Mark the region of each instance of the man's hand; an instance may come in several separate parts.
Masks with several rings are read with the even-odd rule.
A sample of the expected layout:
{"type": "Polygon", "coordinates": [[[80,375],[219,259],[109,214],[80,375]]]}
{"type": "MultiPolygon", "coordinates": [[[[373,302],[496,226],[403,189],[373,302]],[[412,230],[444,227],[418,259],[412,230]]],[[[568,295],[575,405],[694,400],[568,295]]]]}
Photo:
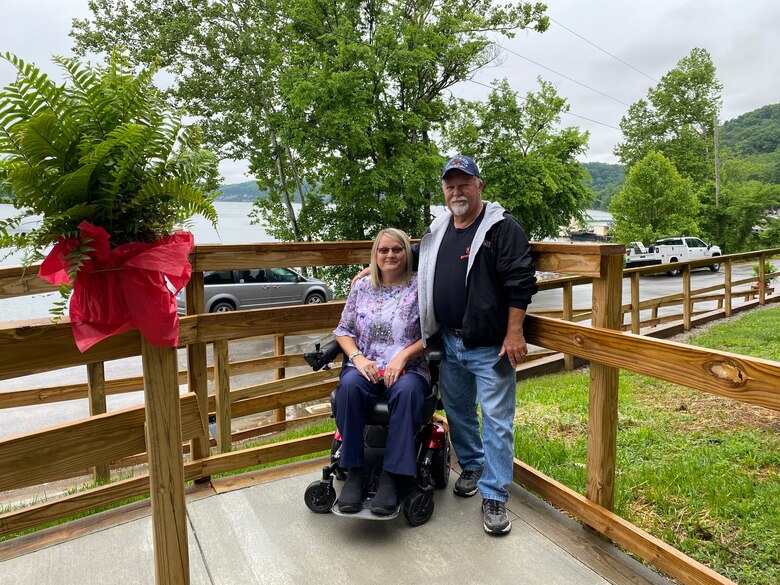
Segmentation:
{"type": "Polygon", "coordinates": [[[507,355],[514,368],[526,358],[528,350],[523,331],[523,323],[525,316],[525,310],[510,307],[509,312],[509,321],[506,335],[499,353],[499,356],[507,355]]]}
{"type": "Polygon", "coordinates": [[[370,268],[366,267],[355,275],[352,280],[350,286],[350,288],[354,287],[355,283],[361,278],[364,276],[368,275],[370,272],[370,268]]]}

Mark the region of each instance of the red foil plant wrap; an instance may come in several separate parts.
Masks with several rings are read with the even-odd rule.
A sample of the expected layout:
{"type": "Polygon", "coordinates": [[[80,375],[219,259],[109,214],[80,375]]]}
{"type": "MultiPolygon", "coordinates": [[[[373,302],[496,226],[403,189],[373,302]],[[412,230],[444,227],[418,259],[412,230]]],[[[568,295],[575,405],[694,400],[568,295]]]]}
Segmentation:
{"type": "MultiPolygon", "coordinates": [[[[107,337],[137,328],[152,345],[174,347],[178,346],[178,319],[175,296],[166,285],[166,277],[177,292],[190,280],[191,272],[188,256],[194,245],[193,234],[186,232],[177,232],[154,243],[129,242],[111,250],[108,231],[83,220],[79,225],[82,241],[89,239],[89,247],[95,249],[79,271],[70,301],[69,314],[74,339],[79,350],[83,352],[107,337]]],[[[74,251],[79,241],[74,238],[60,238],[41,265],[38,276],[55,285],[69,283],[66,257],[74,251]]]]}

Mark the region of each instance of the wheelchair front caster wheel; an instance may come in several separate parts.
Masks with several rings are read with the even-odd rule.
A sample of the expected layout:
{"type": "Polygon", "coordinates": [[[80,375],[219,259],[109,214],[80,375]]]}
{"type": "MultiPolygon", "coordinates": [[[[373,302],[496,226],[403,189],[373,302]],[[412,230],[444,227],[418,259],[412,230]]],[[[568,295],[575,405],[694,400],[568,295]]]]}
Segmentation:
{"type": "Polygon", "coordinates": [[[425,523],[431,518],[434,508],[433,494],[431,491],[421,492],[418,491],[406,498],[403,504],[403,512],[406,519],[412,526],[419,526],[425,523]]]}
{"type": "Polygon", "coordinates": [[[336,494],[331,484],[320,481],[313,481],[307,488],[304,495],[306,506],[313,512],[322,514],[329,513],[336,499],[336,494]]]}

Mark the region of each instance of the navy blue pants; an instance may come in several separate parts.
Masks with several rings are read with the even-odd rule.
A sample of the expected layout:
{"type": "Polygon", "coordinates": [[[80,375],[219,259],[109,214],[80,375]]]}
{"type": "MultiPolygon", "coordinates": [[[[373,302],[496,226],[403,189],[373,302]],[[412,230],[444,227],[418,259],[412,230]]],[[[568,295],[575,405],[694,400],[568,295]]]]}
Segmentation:
{"type": "Polygon", "coordinates": [[[388,472],[409,476],[416,476],[416,453],[414,437],[422,422],[422,408],[425,395],[428,389],[428,383],[422,376],[410,372],[402,375],[390,388],[386,388],[383,382],[374,385],[366,379],[353,367],[344,366],[335,400],[335,415],[337,426],[342,436],[341,459],[341,466],[345,468],[362,467],[364,463],[364,433],[366,414],[383,394],[387,399],[390,416],[383,468],[388,472]]]}

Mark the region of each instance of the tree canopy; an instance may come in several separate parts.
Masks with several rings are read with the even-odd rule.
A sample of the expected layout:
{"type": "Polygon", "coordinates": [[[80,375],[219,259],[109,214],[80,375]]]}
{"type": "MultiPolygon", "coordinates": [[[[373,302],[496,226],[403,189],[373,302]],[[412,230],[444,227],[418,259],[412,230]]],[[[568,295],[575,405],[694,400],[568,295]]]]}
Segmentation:
{"type": "Polygon", "coordinates": [[[94,17],[74,23],[73,35],[81,51],[101,51],[118,44],[124,44],[137,62],[158,61],[176,76],[170,92],[193,115],[203,119],[204,137],[226,157],[249,160],[260,189],[270,194],[258,203],[258,214],[268,223],[270,233],[282,240],[367,238],[383,225],[392,224],[418,234],[430,219],[430,205],[440,201],[438,174],[444,160],[434,136],[447,116],[446,89],[468,78],[499,56],[491,37],[496,34],[512,37],[522,27],[544,32],[548,25],[542,4],[495,5],[491,0],[469,2],[416,0],[410,2],[293,0],[284,3],[208,0],[195,4],[181,0],[94,0],[90,5],[94,17]],[[303,204],[298,215],[291,204],[296,199],[303,204]]]}
{"type": "Polygon", "coordinates": [[[484,195],[486,199],[499,202],[522,222],[531,237],[540,238],[557,235],[560,225],[568,225],[572,217],[581,218],[581,213],[592,201],[592,195],[583,182],[587,174],[576,158],[586,147],[588,135],[575,128],[556,129],[562,113],[568,111],[568,105],[556,92],[552,84],[540,80],[539,92],[529,92],[522,99],[505,80],[494,84],[494,88],[485,103],[457,100],[449,109],[454,113],[445,131],[447,144],[455,150],[476,157],[480,162],[480,172],[486,185],[484,195]]]}
{"type": "Polygon", "coordinates": [[[647,99],[639,100],[630,107],[620,124],[624,140],[616,146],[614,152],[625,166],[632,167],[642,160],[652,151],[660,152],[672,162],[682,176],[692,179],[697,186],[714,177],[713,138],[715,118],[720,109],[722,85],[717,78],[715,67],[708,52],[700,48],[694,48],[690,54],[679,61],[676,67],[663,76],[659,84],[648,91],[647,99]]]}

